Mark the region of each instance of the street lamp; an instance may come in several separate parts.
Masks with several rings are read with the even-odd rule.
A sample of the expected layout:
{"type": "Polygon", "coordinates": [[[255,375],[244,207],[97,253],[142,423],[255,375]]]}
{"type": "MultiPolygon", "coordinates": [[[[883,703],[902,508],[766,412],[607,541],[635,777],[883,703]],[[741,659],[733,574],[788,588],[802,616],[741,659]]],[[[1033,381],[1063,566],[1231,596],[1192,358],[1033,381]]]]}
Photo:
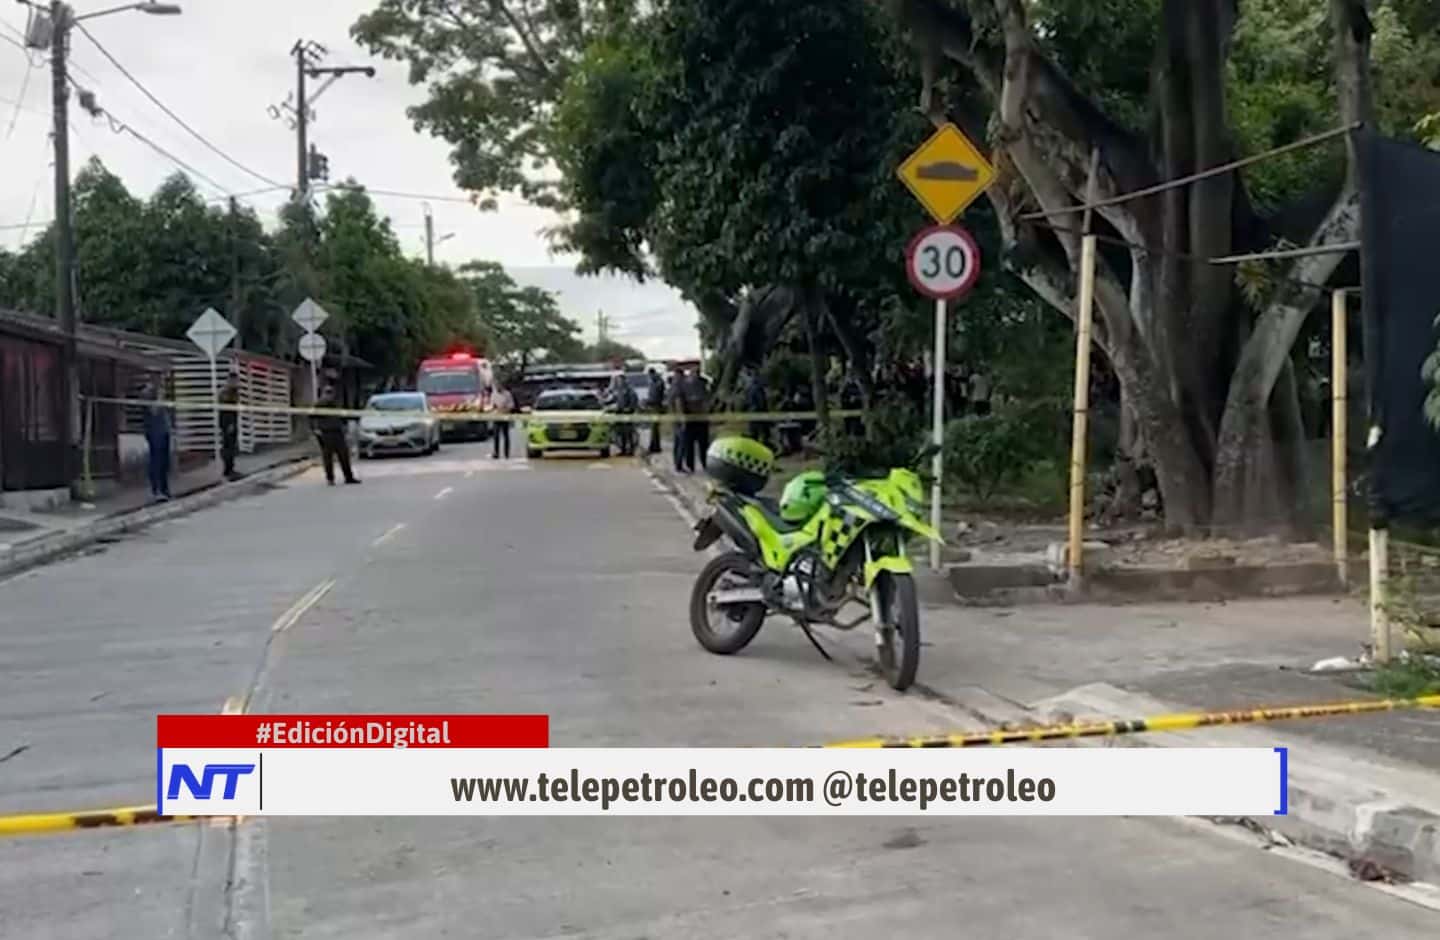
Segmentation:
{"type": "MultiPolygon", "coordinates": [[[[67,485],[76,479],[75,445],[78,441],[79,419],[77,328],[74,274],[74,241],[69,172],[68,74],[66,60],[71,30],[78,22],[120,12],[135,11],[153,15],[176,15],[182,13],[180,5],[147,0],[76,16],[74,10],[62,0],[54,0],[49,5],[55,182],[56,309],[64,341],[61,360],[63,465],[67,485]]],[[[32,0],[18,0],[25,5],[44,12],[46,6],[32,0]]]]}
{"type": "Polygon", "coordinates": [[[137,2],[73,17],[72,22],[78,22],[120,12],[136,11],[152,15],[178,15],[182,14],[182,8],[177,4],[153,2],[137,2]]]}

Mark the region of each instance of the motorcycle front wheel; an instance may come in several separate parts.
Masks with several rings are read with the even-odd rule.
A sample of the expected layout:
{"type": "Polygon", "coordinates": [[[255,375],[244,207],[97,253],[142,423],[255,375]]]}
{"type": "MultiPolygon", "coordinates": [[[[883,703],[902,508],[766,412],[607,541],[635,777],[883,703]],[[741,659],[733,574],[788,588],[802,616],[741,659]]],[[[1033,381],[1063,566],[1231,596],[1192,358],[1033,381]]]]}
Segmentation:
{"type": "Polygon", "coordinates": [[[767,611],[764,602],[730,604],[722,606],[710,602],[712,591],[757,586],[752,572],[754,565],[744,553],[734,550],[712,559],[699,574],[693,587],[690,608],[691,628],[698,642],[707,650],[715,654],[730,655],[740,651],[754,639],[763,624],[767,611]]]}
{"type": "Polygon", "coordinates": [[[898,691],[904,691],[913,684],[918,668],[920,636],[917,595],[913,575],[882,572],[876,580],[872,589],[877,592],[882,623],[877,624],[877,654],[882,673],[890,686],[898,691]]]}

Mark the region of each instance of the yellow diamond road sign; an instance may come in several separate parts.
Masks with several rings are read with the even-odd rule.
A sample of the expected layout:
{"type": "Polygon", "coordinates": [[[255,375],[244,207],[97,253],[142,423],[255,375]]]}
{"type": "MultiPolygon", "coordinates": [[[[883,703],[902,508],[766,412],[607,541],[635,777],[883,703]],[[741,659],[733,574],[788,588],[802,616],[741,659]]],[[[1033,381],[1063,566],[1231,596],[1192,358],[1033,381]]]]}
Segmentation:
{"type": "Polygon", "coordinates": [[[994,168],[964,134],[952,124],[946,124],[908,158],[899,168],[898,175],[939,223],[948,225],[990,186],[995,176],[994,168]]]}

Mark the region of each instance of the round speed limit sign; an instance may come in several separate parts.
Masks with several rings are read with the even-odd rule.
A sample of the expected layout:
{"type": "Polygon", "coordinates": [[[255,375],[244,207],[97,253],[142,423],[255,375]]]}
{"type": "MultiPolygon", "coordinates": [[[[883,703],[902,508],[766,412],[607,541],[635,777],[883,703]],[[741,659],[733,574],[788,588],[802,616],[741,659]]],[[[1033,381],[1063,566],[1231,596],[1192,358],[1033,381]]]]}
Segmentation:
{"type": "Polygon", "coordinates": [[[964,295],[975,285],[980,273],[980,255],[979,248],[973,237],[964,229],[957,226],[934,226],[922,230],[911,242],[907,250],[907,273],[912,284],[922,294],[935,300],[952,300],[964,295]]]}

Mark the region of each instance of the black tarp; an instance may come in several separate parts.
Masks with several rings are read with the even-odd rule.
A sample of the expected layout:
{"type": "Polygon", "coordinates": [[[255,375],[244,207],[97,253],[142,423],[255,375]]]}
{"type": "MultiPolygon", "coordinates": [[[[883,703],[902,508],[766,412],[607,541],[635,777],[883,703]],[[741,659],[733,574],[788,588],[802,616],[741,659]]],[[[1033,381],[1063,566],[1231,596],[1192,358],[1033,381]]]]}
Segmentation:
{"type": "Polygon", "coordinates": [[[1389,521],[1440,522],[1440,433],[1424,417],[1424,400],[1429,389],[1422,376],[1423,362],[1437,346],[1436,318],[1440,315],[1440,154],[1409,143],[1388,139],[1367,129],[1361,133],[1362,252],[1366,371],[1371,426],[1380,430],[1380,440],[1372,451],[1372,524],[1382,527],[1389,521]]]}

